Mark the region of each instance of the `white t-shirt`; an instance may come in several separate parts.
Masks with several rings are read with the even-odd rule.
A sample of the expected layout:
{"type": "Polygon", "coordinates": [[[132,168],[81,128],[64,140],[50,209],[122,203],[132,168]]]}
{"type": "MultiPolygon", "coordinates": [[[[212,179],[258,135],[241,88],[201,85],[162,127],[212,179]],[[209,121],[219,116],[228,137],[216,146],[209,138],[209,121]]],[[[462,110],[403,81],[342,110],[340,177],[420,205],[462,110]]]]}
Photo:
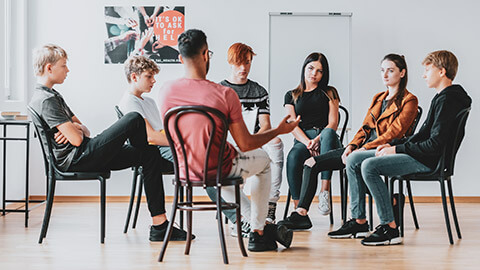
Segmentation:
{"type": "Polygon", "coordinates": [[[132,111],[140,113],[150,124],[154,130],[158,131],[163,129],[163,125],[157,105],[153,99],[148,97],[142,96],[143,100],[137,97],[129,92],[126,92],[123,96],[119,104],[120,110],[125,114],[132,111]]]}

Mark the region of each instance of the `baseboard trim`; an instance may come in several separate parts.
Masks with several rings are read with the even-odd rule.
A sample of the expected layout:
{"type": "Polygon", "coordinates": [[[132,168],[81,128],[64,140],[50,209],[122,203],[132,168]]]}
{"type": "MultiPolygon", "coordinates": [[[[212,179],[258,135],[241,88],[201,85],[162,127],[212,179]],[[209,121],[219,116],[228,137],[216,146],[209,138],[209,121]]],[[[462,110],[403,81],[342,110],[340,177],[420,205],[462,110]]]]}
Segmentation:
{"type": "MultiPolygon", "coordinates": [[[[100,197],[98,196],[55,196],[54,202],[100,202],[100,197]]],[[[441,196],[414,196],[413,198],[415,203],[441,203],[441,196]]],[[[455,196],[455,202],[460,203],[480,203],[480,196],[455,196]]],[[[107,196],[107,202],[128,202],[131,196],[107,196]]],[[[39,196],[35,195],[30,197],[31,200],[44,200],[46,196],[39,196]]],[[[208,196],[194,196],[198,200],[209,200],[208,196]]],[[[340,203],[340,196],[333,196],[332,198],[333,202],[340,203]]],[[[173,202],[173,196],[166,196],[165,199],[166,202],[173,202]]],[[[285,202],[287,197],[288,196],[280,196],[279,202],[285,202]]],[[[146,202],[145,196],[142,197],[142,202],[146,202]]],[[[317,196],[315,197],[314,202],[318,202],[317,196]]],[[[408,196],[406,200],[408,203],[408,196]]]]}

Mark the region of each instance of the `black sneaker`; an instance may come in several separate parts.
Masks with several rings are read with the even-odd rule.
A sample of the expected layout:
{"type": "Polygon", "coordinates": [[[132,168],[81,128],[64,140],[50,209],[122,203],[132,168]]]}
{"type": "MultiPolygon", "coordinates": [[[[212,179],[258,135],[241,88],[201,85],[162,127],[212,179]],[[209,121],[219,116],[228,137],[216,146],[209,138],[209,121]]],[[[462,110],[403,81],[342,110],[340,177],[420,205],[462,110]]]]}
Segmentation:
{"type": "Polygon", "coordinates": [[[276,216],[276,208],[277,204],[272,202],[269,202],[268,212],[267,216],[266,221],[268,224],[275,224],[276,216]]]}
{"type": "Polygon", "coordinates": [[[392,228],[387,224],[385,225],[381,225],[377,226],[375,232],[373,233],[369,236],[360,242],[364,245],[370,246],[391,245],[400,244],[402,243],[402,239],[400,236],[398,228],[392,228]]]}
{"type": "MultiPolygon", "coordinates": [[[[395,203],[393,206],[394,219],[397,226],[397,229],[400,225],[399,216],[399,193],[394,193],[393,196],[395,203]]],[[[402,193],[402,201],[403,205],[401,206],[404,206],[405,202],[405,197],[402,193]]]]}
{"type": "Polygon", "coordinates": [[[287,248],[289,248],[291,244],[293,237],[293,231],[287,228],[286,226],[282,225],[271,224],[267,224],[264,228],[264,234],[268,237],[278,242],[287,248]]]}
{"type": "Polygon", "coordinates": [[[328,233],[329,237],[334,239],[351,238],[364,238],[368,236],[369,230],[368,222],[364,223],[365,224],[360,224],[356,222],[356,219],[351,219],[344,224],[343,224],[341,228],[335,231],[332,231],[328,233]]]}
{"type": "Polygon", "coordinates": [[[259,235],[258,232],[251,232],[249,236],[248,250],[253,252],[257,252],[266,251],[276,250],[278,246],[274,240],[270,238],[266,235],[259,235]]]}
{"type": "Polygon", "coordinates": [[[307,214],[305,217],[301,215],[294,211],[294,212],[290,213],[292,214],[284,220],[278,222],[278,225],[283,225],[292,230],[304,230],[309,229],[313,226],[312,225],[311,221],[307,214]]]}
{"type": "MultiPolygon", "coordinates": [[[[169,220],[168,222],[167,220],[164,227],[163,225],[161,229],[157,229],[152,226],[150,228],[150,235],[149,240],[152,241],[163,241],[165,237],[167,230],[169,220]]],[[[181,229],[175,227],[174,226],[171,234],[170,241],[186,241],[187,237],[187,232],[181,229]]],[[[192,239],[195,239],[195,235],[192,234],[192,239]]]]}

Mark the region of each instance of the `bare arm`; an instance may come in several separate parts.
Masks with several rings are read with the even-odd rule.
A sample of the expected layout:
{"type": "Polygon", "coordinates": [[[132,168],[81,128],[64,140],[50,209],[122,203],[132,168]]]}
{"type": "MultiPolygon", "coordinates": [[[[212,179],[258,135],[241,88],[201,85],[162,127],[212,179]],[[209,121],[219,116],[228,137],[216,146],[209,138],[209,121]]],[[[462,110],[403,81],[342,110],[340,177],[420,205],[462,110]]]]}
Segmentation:
{"type": "Polygon", "coordinates": [[[169,145],[164,131],[163,130],[157,131],[153,129],[151,125],[146,118],[145,118],[147,137],[148,142],[157,145],[163,146],[167,146],[169,145]]]}
{"type": "Polygon", "coordinates": [[[72,122],[77,123],[79,127],[80,127],[82,131],[84,136],[89,137],[90,137],[90,132],[88,128],[84,125],[83,126],[82,122],[75,116],[72,117],[72,122]]]}
{"type": "Polygon", "coordinates": [[[326,127],[324,128],[330,128],[336,131],[338,127],[339,106],[339,102],[337,99],[333,99],[329,101],[329,108],[328,123],[326,127]]]}
{"type": "Polygon", "coordinates": [[[258,118],[259,120],[260,128],[258,132],[256,133],[260,133],[265,131],[271,129],[270,115],[268,114],[259,114],[258,118]]]}
{"type": "Polygon", "coordinates": [[[84,132],[78,127],[78,122],[76,126],[75,122],[69,122],[71,121],[63,123],[57,126],[58,131],[54,136],[54,137],[57,143],[67,143],[67,140],[71,144],[76,147],[80,146],[83,140],[84,136],[84,132]]]}
{"type": "MultiPolygon", "coordinates": [[[[307,145],[310,140],[303,131],[302,129],[297,126],[293,131],[292,133],[295,138],[299,141],[306,145],[307,145]]],[[[297,118],[294,108],[294,106],[289,104],[286,104],[285,106],[287,114],[290,116],[288,120],[290,121],[295,120],[296,116],[297,118]]]]}
{"type": "Polygon", "coordinates": [[[250,134],[244,122],[242,121],[236,123],[230,124],[229,129],[233,138],[240,150],[244,152],[252,150],[260,147],[268,142],[275,137],[281,134],[285,134],[290,132],[297,127],[300,120],[299,116],[293,121],[286,122],[289,120],[290,116],[286,116],[280,123],[276,128],[268,130],[254,134],[250,134]]]}

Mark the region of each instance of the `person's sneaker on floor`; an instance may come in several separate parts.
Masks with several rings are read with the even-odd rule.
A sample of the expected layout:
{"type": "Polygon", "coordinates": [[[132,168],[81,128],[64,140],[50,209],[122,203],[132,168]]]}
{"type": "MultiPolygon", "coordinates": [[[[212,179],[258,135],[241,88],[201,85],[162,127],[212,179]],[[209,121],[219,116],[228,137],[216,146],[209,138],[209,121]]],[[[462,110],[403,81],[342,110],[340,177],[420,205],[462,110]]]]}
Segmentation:
{"type": "Polygon", "coordinates": [[[360,242],[364,245],[371,246],[390,245],[401,244],[403,240],[400,236],[398,228],[392,228],[387,224],[383,225],[381,225],[377,226],[375,232],[374,232],[369,236],[360,242]]]}
{"type": "MultiPolygon", "coordinates": [[[[241,223],[242,238],[248,238],[251,231],[251,227],[250,223],[242,218],[241,223]]],[[[237,225],[238,224],[235,223],[231,224],[231,231],[230,235],[233,237],[237,237],[238,233],[237,232],[237,225]]]]}
{"type": "Polygon", "coordinates": [[[355,221],[357,220],[352,218],[344,224],[343,224],[339,230],[328,232],[328,236],[333,239],[354,238],[366,238],[369,233],[369,229],[368,222],[361,224],[360,224],[355,221]]]}
{"type": "Polygon", "coordinates": [[[304,230],[309,229],[313,226],[312,225],[311,221],[307,214],[305,217],[301,215],[295,211],[291,213],[291,215],[284,220],[279,221],[277,224],[286,226],[288,229],[295,230],[304,230]]]}
{"type": "MultiPolygon", "coordinates": [[[[150,233],[149,240],[152,241],[163,241],[165,237],[165,233],[166,234],[169,221],[167,221],[160,225],[152,225],[150,228],[150,233]]],[[[171,234],[170,241],[186,241],[187,237],[187,232],[174,226],[171,234]]],[[[195,239],[195,235],[192,234],[192,239],[195,239]]]]}
{"type": "Polygon", "coordinates": [[[269,202],[269,205],[268,212],[266,220],[267,224],[275,224],[276,216],[276,208],[277,204],[273,202],[269,202]]]}
{"type": "Polygon", "coordinates": [[[257,232],[250,232],[249,237],[248,250],[254,252],[268,251],[275,250],[278,248],[276,241],[272,239],[266,235],[265,234],[261,235],[257,232]]]}
{"type": "Polygon", "coordinates": [[[292,242],[293,238],[293,231],[289,229],[285,226],[283,225],[271,224],[267,224],[264,228],[264,234],[268,237],[272,239],[272,238],[276,241],[283,245],[284,247],[289,248],[292,242]]]}
{"type": "MultiPolygon", "coordinates": [[[[393,207],[394,219],[398,229],[399,225],[400,227],[399,214],[399,193],[395,193],[394,195],[393,193],[394,202],[393,207]]],[[[402,207],[404,206],[405,202],[405,197],[402,193],[402,207]]]]}
{"type": "Polygon", "coordinates": [[[330,195],[329,191],[323,191],[319,193],[318,197],[319,201],[318,208],[320,213],[325,216],[330,214],[331,210],[330,205],[330,195]]]}

